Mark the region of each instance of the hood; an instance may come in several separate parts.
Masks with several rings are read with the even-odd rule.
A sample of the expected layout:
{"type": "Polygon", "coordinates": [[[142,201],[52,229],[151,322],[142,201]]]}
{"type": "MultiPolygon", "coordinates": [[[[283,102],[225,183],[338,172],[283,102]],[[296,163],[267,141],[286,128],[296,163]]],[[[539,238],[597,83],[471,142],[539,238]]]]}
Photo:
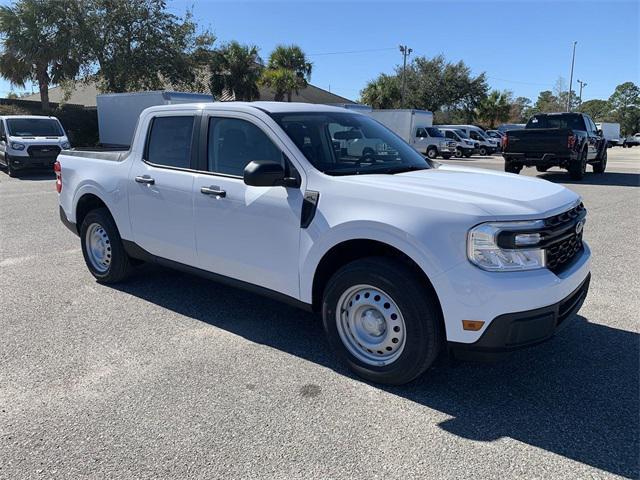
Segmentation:
{"type": "Polygon", "coordinates": [[[394,192],[398,195],[417,195],[424,198],[431,206],[440,204],[444,201],[472,204],[498,220],[503,219],[517,219],[540,218],[558,213],[568,208],[580,198],[577,194],[562,186],[545,180],[484,169],[446,165],[441,165],[437,168],[414,171],[391,175],[366,175],[342,177],[353,183],[374,187],[379,191],[384,190],[390,193],[394,192]]]}

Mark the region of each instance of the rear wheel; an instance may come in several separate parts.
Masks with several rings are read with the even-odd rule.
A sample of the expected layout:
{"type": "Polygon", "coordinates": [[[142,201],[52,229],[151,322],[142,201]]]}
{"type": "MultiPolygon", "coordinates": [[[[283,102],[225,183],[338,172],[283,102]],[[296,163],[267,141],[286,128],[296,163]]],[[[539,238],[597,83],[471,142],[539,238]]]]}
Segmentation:
{"type": "Polygon", "coordinates": [[[116,225],[109,211],[105,208],[99,208],[88,213],[82,223],[80,233],[82,250],[86,265],[94,277],[101,283],[115,283],[125,279],[132,269],[129,257],[126,253],[116,225]]]}
{"type": "Polygon", "coordinates": [[[519,174],[523,168],[522,165],[516,165],[506,161],[505,166],[505,172],[516,174],[519,174]]]}
{"type": "Polygon", "coordinates": [[[349,263],[336,272],[328,283],[323,296],[323,325],[329,341],[340,357],[356,374],[370,381],[388,384],[403,384],[416,378],[432,364],[440,351],[443,336],[440,308],[433,292],[424,285],[424,280],[399,260],[382,257],[372,257],[349,263]]]}
{"type": "Polygon", "coordinates": [[[435,159],[437,157],[438,153],[437,149],[434,147],[429,147],[426,152],[426,156],[431,159],[435,159]]]}
{"type": "Polygon", "coordinates": [[[594,163],[593,165],[593,169],[594,173],[600,174],[604,173],[606,168],[607,162],[608,152],[607,154],[607,149],[605,148],[602,153],[598,162],[594,163]]]}
{"type": "Polygon", "coordinates": [[[585,149],[581,152],[580,158],[570,164],[568,170],[570,175],[572,179],[577,180],[582,180],[586,172],[587,158],[587,150],[585,149]]]}

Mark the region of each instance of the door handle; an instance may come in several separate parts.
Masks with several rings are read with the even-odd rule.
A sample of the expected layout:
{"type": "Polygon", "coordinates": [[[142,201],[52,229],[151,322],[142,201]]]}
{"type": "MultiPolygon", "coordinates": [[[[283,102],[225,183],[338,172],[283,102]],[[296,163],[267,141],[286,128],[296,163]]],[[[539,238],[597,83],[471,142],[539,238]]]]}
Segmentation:
{"type": "Polygon", "coordinates": [[[226,191],[221,189],[217,186],[212,186],[208,187],[202,187],[200,191],[201,191],[202,194],[209,195],[213,195],[217,197],[218,198],[222,198],[226,197],[226,191]]]}
{"type": "Polygon", "coordinates": [[[142,175],[144,176],[136,176],[135,178],[135,182],[143,184],[152,185],[156,182],[155,181],[154,179],[147,175],[142,175]]]}

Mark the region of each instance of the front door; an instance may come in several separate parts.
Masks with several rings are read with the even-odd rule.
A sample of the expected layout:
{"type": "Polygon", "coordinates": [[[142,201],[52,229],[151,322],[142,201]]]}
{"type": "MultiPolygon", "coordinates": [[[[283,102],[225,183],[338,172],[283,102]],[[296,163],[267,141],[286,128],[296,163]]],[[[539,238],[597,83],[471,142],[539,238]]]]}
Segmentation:
{"type": "Polygon", "coordinates": [[[173,111],[170,115],[160,114],[151,120],[147,140],[142,159],[135,162],[129,174],[128,191],[131,227],[135,243],[151,254],[187,265],[195,265],[196,261],[193,216],[193,184],[195,175],[193,168],[197,154],[197,146],[196,112],[186,112],[177,116],[173,111]]]}
{"type": "Polygon", "coordinates": [[[246,165],[253,160],[268,160],[288,164],[283,145],[267,126],[253,116],[239,113],[222,113],[203,118],[205,128],[201,137],[202,167],[208,172],[197,175],[194,184],[194,217],[199,267],[218,274],[273,290],[297,298],[299,294],[299,250],[300,222],[303,196],[300,188],[246,186],[243,181],[243,172],[246,165]]]}

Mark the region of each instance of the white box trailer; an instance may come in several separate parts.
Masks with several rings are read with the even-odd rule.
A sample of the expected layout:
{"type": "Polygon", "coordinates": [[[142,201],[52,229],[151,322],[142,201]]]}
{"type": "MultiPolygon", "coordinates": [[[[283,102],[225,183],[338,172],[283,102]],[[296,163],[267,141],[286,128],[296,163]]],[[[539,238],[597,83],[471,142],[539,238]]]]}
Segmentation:
{"type": "Polygon", "coordinates": [[[375,110],[363,113],[375,119],[397,134],[417,150],[430,158],[434,158],[438,156],[445,158],[450,158],[455,152],[457,143],[447,140],[440,130],[433,127],[433,116],[432,112],[423,110],[403,109],[388,110],[375,110]]]}
{"type": "Polygon", "coordinates": [[[213,102],[212,95],[182,92],[164,91],[151,91],[147,92],[100,94],[96,99],[99,130],[99,141],[103,146],[112,147],[128,147],[132,140],[138,118],[143,110],[152,106],[190,103],[213,102]]]}
{"type": "Polygon", "coordinates": [[[620,127],[620,123],[610,123],[600,122],[595,124],[597,128],[601,130],[604,138],[608,141],[608,146],[612,146],[616,145],[621,144],[620,127]]]}

